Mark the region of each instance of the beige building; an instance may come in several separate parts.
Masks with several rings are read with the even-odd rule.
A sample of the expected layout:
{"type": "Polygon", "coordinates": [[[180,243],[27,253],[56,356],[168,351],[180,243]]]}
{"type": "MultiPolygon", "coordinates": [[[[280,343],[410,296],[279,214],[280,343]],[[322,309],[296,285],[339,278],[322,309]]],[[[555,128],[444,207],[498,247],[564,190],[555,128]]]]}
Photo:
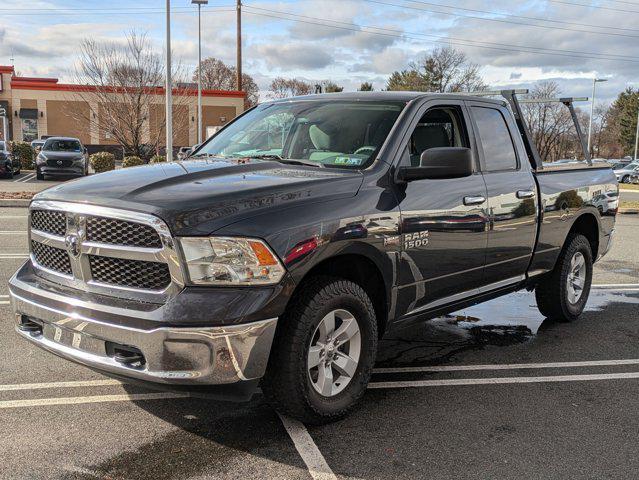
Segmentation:
{"type": "MultiPolygon", "coordinates": [[[[91,86],[59,83],[56,78],[36,78],[15,76],[14,68],[10,66],[0,66],[0,109],[4,108],[7,114],[8,132],[4,132],[0,120],[0,139],[19,141],[29,141],[48,136],[69,136],[79,138],[85,145],[94,147],[103,146],[114,146],[119,143],[107,132],[100,129],[98,117],[104,109],[100,104],[91,104],[91,86]]],[[[202,90],[203,116],[203,138],[214,128],[225,124],[244,110],[245,92],[232,91],[202,90]]],[[[197,144],[197,89],[191,85],[177,89],[174,93],[174,143],[176,147],[197,144]]],[[[148,114],[142,134],[142,139],[161,138],[164,134],[164,88],[156,87],[148,90],[152,98],[149,103],[148,114]]],[[[116,90],[111,95],[116,103],[118,94],[116,90]]]]}

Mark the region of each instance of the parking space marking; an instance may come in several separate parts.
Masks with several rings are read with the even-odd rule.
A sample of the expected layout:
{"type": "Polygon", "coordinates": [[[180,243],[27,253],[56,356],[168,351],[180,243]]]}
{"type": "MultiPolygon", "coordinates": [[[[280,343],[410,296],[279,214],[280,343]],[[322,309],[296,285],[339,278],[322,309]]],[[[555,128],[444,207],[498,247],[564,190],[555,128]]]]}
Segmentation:
{"type": "Polygon", "coordinates": [[[45,398],[38,399],[16,400],[0,401],[0,409],[42,406],[83,404],[94,403],[121,402],[126,401],[159,400],[168,399],[189,398],[188,394],[172,392],[162,392],[158,393],[132,394],[103,395],[93,396],[69,397],[45,398]]]}
{"type": "Polygon", "coordinates": [[[0,217],[0,218],[5,219],[17,219],[28,218],[28,215],[6,215],[8,216],[4,216],[0,217]]]}
{"type": "Polygon", "coordinates": [[[635,289],[633,288],[639,289],[639,284],[594,284],[593,283],[592,288],[601,289],[635,289]]]}
{"type": "Polygon", "coordinates": [[[639,372],[628,372],[624,373],[598,374],[570,375],[547,376],[529,377],[508,377],[453,379],[443,380],[401,381],[377,382],[371,382],[368,387],[370,389],[383,389],[406,388],[448,386],[481,385],[502,384],[535,383],[569,382],[580,381],[597,381],[610,380],[633,379],[639,379],[639,372]]]}
{"type": "Polygon", "coordinates": [[[40,383],[18,384],[8,384],[0,385],[0,392],[7,391],[32,390],[62,388],[94,387],[104,386],[123,385],[123,383],[117,380],[111,379],[107,379],[103,380],[71,381],[40,383]]]}
{"type": "Polygon", "coordinates": [[[315,480],[337,480],[336,476],[328,465],[325,459],[306,428],[301,422],[278,413],[279,416],[286,430],[294,444],[299,454],[306,465],[311,476],[315,480]]]}
{"type": "Polygon", "coordinates": [[[0,235],[25,235],[28,233],[25,231],[0,231],[0,235]]]}
{"type": "Polygon", "coordinates": [[[564,362],[536,363],[508,364],[488,364],[466,365],[449,365],[431,366],[411,367],[377,368],[373,370],[373,373],[408,373],[431,372],[468,371],[493,370],[537,369],[554,368],[570,368],[585,367],[608,366],[633,365],[639,365],[639,359],[620,359],[618,360],[607,360],[564,362]]]}
{"type": "Polygon", "coordinates": [[[36,173],[29,173],[24,177],[17,179],[13,180],[14,183],[25,183],[35,178],[36,177],[36,173]]]}
{"type": "Polygon", "coordinates": [[[0,254],[0,259],[19,259],[28,258],[28,254],[0,254]]]}

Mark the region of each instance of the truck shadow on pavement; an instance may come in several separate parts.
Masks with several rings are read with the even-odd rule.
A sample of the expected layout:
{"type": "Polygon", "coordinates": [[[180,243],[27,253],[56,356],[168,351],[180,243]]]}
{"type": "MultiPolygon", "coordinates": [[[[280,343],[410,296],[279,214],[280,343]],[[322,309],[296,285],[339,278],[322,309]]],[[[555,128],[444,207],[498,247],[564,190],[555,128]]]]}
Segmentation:
{"type": "MultiPolygon", "coordinates": [[[[587,310],[579,320],[571,324],[558,324],[543,319],[536,309],[533,295],[521,292],[390,334],[380,345],[378,367],[481,364],[587,360],[601,358],[636,358],[638,293],[593,290],[587,310]],[[593,338],[597,340],[597,349],[592,348],[593,338]]],[[[258,395],[250,402],[238,404],[196,399],[135,402],[139,407],[176,427],[174,431],[151,442],[138,446],[65,477],[71,479],[182,479],[200,475],[215,478],[308,478],[307,470],[273,409],[258,395]]],[[[426,455],[421,465],[411,463],[399,457],[397,452],[426,449],[426,445],[414,443],[430,427],[424,424],[449,415],[445,410],[458,396],[447,390],[445,396],[455,395],[443,401],[441,390],[413,389],[370,390],[358,409],[345,420],[331,425],[308,428],[335,474],[363,478],[388,478],[428,474],[426,455]],[[365,451],[366,462],[358,462],[365,451]],[[430,401],[430,395],[439,397],[430,401]]],[[[504,437],[517,436],[517,415],[505,415],[500,424],[496,419],[480,418],[483,438],[474,438],[488,454],[497,450],[502,458],[515,460],[521,456],[521,444],[504,445],[504,437]]],[[[499,386],[485,386],[471,393],[467,402],[478,401],[478,409],[500,400],[499,386]]],[[[414,379],[416,375],[374,373],[372,381],[381,381],[414,379]]],[[[465,438],[462,426],[453,420],[455,431],[448,434],[465,438]]],[[[437,373],[421,373],[419,379],[442,376],[437,373]]],[[[439,442],[446,442],[446,432],[438,431],[439,442]]],[[[139,387],[125,386],[128,392],[139,393],[139,387]]],[[[445,419],[433,428],[442,430],[445,419]]],[[[511,405],[515,410],[531,406],[511,405]]],[[[472,403],[462,406],[472,411],[472,403]]]]}

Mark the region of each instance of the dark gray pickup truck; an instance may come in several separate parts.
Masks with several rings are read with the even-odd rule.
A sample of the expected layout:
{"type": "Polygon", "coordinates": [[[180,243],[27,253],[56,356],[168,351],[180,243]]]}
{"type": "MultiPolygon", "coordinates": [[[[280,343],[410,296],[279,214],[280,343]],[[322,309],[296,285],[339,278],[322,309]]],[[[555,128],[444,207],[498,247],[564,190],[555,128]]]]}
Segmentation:
{"type": "MultiPolygon", "coordinates": [[[[52,353],[125,381],[228,398],[247,399],[259,387],[280,411],[305,421],[317,423],[334,420],[348,413],[365,392],[376,357],[378,339],[386,332],[521,289],[535,289],[540,312],[553,319],[567,321],[578,318],[588,299],[594,262],[610,250],[617,205],[600,206],[602,197],[614,199],[619,187],[611,168],[586,161],[561,168],[543,167],[530,137],[514,92],[503,91],[506,101],[473,96],[391,92],[307,96],[261,104],[240,116],[195,151],[187,161],[116,170],[54,187],[36,196],[30,206],[29,235],[31,257],[9,281],[18,334],[52,353]]],[[[561,99],[573,112],[571,99],[561,99]]]]}

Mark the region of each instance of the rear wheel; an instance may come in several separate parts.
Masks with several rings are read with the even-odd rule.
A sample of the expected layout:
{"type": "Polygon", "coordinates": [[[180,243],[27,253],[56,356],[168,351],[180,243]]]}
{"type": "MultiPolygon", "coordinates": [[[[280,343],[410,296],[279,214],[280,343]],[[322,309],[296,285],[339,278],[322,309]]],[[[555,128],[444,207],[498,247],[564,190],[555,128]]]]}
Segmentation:
{"type": "Polygon", "coordinates": [[[359,285],[349,281],[331,277],[318,277],[309,281],[281,319],[262,387],[266,396],[279,411],[307,423],[319,424],[334,421],[344,416],[353,409],[364,393],[369,381],[377,350],[377,325],[375,312],[369,297],[359,285]]]}
{"type": "Polygon", "coordinates": [[[543,315],[550,319],[560,321],[571,321],[576,319],[583,311],[587,302],[592,282],[593,263],[591,245],[583,235],[574,234],[569,237],[552,273],[541,281],[537,286],[535,291],[538,308],[543,315]]]}

